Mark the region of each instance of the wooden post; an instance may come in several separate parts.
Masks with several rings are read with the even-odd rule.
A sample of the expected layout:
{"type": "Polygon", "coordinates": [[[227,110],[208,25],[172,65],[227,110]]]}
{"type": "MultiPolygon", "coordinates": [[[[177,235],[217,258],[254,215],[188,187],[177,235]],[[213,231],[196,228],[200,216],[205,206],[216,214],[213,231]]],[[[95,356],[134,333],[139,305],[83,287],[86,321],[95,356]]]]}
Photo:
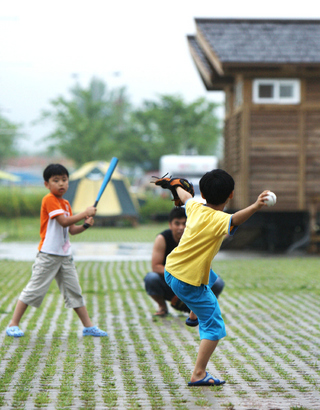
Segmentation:
{"type": "Polygon", "coordinates": [[[243,106],[242,111],[241,134],[241,198],[240,203],[242,208],[249,205],[250,197],[249,187],[250,175],[249,151],[250,149],[250,110],[252,97],[251,86],[252,83],[250,79],[243,79],[243,106]]]}
{"type": "Polygon", "coordinates": [[[298,147],[298,176],[298,209],[301,210],[305,209],[306,203],[305,197],[306,195],[306,187],[305,189],[306,181],[306,140],[305,131],[306,123],[305,119],[306,115],[304,107],[306,99],[306,84],[305,80],[301,80],[301,108],[299,114],[299,124],[298,147]]]}
{"type": "Polygon", "coordinates": [[[320,239],[319,228],[317,225],[317,213],[319,208],[320,200],[320,196],[318,195],[319,196],[314,196],[311,198],[309,206],[310,218],[309,225],[310,223],[310,241],[309,250],[308,248],[309,253],[318,253],[319,251],[320,239]]]}

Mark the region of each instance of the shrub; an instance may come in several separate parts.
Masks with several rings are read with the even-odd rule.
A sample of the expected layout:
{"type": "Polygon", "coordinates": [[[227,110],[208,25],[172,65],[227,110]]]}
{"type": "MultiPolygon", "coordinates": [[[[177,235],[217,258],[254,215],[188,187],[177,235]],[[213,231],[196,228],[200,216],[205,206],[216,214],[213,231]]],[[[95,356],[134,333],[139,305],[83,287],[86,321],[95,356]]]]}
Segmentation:
{"type": "Polygon", "coordinates": [[[160,196],[147,196],[144,203],[140,209],[140,214],[141,222],[144,223],[150,221],[167,221],[169,212],[171,211],[174,206],[174,202],[171,201],[169,197],[164,198],[160,196]]]}
{"type": "Polygon", "coordinates": [[[47,192],[47,190],[41,187],[28,187],[6,186],[2,186],[0,189],[0,215],[8,218],[23,216],[39,216],[40,214],[41,202],[43,197],[47,192]]]}

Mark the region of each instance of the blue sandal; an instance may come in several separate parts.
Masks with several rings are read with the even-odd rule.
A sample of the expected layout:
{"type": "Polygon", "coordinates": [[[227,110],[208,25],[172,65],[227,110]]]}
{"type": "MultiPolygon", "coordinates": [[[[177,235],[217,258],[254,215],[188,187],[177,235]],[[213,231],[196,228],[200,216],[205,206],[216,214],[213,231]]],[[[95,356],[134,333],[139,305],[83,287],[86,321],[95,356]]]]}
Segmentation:
{"type": "Polygon", "coordinates": [[[83,330],[83,336],[87,336],[102,337],[108,336],[107,332],[104,331],[100,329],[96,326],[92,326],[94,327],[85,327],[83,330]]]}
{"type": "Polygon", "coordinates": [[[7,335],[11,337],[22,337],[24,336],[24,332],[21,330],[20,330],[18,326],[10,326],[12,327],[7,327],[6,332],[7,335]]]}
{"type": "Polygon", "coordinates": [[[190,382],[189,381],[188,386],[218,386],[226,383],[224,380],[220,381],[219,379],[215,379],[212,375],[207,372],[206,371],[206,376],[202,379],[195,382],[190,382]],[[213,383],[208,380],[212,380],[215,382],[213,383]]]}
{"type": "Polygon", "coordinates": [[[198,326],[199,323],[198,318],[194,320],[190,319],[190,318],[189,316],[186,320],[186,322],[185,322],[187,326],[193,327],[198,326]]]}

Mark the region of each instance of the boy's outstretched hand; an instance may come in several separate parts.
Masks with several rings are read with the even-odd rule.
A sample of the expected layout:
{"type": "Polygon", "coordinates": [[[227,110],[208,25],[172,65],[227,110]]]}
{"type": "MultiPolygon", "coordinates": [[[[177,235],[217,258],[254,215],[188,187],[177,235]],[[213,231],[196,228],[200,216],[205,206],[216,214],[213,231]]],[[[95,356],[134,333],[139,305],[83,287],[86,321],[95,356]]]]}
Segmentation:
{"type": "Polygon", "coordinates": [[[271,192],[268,190],[263,191],[260,195],[259,195],[255,204],[256,206],[257,204],[258,209],[260,209],[264,206],[267,206],[267,204],[268,203],[264,202],[267,197],[269,192],[271,192]]]}
{"type": "Polygon", "coordinates": [[[263,206],[267,206],[267,205],[264,201],[268,195],[269,191],[270,190],[264,190],[258,197],[255,203],[241,210],[240,210],[233,214],[232,219],[232,223],[231,221],[232,226],[238,226],[245,222],[248,219],[256,212],[262,208],[263,206]]]}

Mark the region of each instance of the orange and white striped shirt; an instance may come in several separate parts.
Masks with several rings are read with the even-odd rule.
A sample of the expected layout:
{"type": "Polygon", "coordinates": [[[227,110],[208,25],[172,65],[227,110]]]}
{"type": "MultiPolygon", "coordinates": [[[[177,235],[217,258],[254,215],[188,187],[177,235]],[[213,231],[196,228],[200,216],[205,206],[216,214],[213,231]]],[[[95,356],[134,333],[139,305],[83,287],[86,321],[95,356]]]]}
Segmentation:
{"type": "Polygon", "coordinates": [[[69,227],[62,227],[55,218],[59,215],[71,216],[72,212],[71,207],[68,201],[62,198],[59,198],[50,193],[43,198],[41,207],[40,218],[40,235],[41,239],[38,248],[38,250],[45,253],[63,256],[67,256],[71,255],[71,251],[69,237],[69,227]]]}

